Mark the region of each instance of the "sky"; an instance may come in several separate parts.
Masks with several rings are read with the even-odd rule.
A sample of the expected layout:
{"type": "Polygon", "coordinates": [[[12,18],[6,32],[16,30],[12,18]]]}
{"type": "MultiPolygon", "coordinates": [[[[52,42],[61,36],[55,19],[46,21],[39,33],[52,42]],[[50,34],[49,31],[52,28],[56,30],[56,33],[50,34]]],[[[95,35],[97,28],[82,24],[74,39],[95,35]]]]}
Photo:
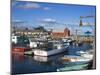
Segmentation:
{"type": "Polygon", "coordinates": [[[33,27],[43,26],[47,29],[51,29],[59,31],[61,31],[66,27],[70,29],[73,34],[76,29],[80,30],[79,31],[79,33],[83,33],[87,31],[89,31],[93,32],[94,30],[94,28],[95,18],[83,18],[82,20],[84,25],[83,27],[79,27],[80,17],[81,16],[91,16],[91,15],[95,16],[95,6],[84,5],[80,5],[66,4],[61,4],[51,3],[35,2],[30,2],[16,1],[14,0],[12,3],[11,11],[12,13],[12,22],[17,24],[20,25],[32,26],[33,27]],[[92,26],[87,26],[87,24],[91,25],[92,26]]]}

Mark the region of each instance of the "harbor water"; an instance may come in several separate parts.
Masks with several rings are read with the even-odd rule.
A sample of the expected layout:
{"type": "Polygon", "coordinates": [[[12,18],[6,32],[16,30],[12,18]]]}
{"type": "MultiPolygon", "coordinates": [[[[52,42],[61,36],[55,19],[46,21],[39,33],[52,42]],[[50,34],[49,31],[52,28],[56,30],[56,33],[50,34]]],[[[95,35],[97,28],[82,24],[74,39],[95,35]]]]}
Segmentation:
{"type": "Polygon", "coordinates": [[[35,56],[30,56],[19,54],[13,53],[12,56],[12,69],[11,67],[12,71],[12,74],[23,74],[32,73],[36,73],[51,72],[55,72],[60,71],[57,69],[61,68],[65,69],[62,71],[66,71],[79,70],[86,70],[89,68],[87,67],[79,68],[79,64],[77,62],[75,63],[70,63],[64,64],[64,62],[59,60],[61,59],[60,58],[64,56],[65,55],[76,55],[77,57],[77,53],[75,52],[82,50],[80,51],[85,51],[91,49],[92,47],[92,46],[88,44],[85,44],[81,46],[71,46],[67,48],[69,49],[66,49],[66,51],[62,53],[47,57],[37,56],[33,55],[35,56]],[[78,64],[77,65],[77,66],[74,65],[78,64]],[[78,67],[79,69],[76,68],[78,67]],[[69,68],[71,69],[68,69],[69,68]]]}

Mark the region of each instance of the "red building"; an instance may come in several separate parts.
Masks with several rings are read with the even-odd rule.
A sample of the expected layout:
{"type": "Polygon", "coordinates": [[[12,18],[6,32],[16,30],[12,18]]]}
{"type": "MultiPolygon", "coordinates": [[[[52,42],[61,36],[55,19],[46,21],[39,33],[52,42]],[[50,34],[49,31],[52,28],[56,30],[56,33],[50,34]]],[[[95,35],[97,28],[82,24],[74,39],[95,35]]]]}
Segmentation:
{"type": "Polygon", "coordinates": [[[52,32],[52,37],[55,38],[64,38],[70,36],[70,30],[67,28],[65,28],[63,32],[52,32]]]}

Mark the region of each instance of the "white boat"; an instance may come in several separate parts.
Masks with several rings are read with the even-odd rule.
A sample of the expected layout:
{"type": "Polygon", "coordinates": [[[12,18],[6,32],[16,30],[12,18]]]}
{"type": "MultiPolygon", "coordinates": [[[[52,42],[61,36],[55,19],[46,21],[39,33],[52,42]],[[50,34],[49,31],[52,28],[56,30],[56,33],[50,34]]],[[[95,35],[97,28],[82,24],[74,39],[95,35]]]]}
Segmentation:
{"type": "MultiPolygon", "coordinates": [[[[32,50],[34,51],[34,55],[44,56],[48,56],[52,55],[66,51],[66,50],[68,46],[64,44],[58,43],[54,43],[53,41],[53,47],[52,45],[53,48],[48,47],[51,49],[46,50],[48,49],[36,49],[32,50]]],[[[49,46],[51,46],[50,44],[49,46]]]]}
{"type": "Polygon", "coordinates": [[[62,57],[60,61],[62,61],[62,64],[65,66],[57,68],[58,73],[59,72],[62,71],[66,71],[79,70],[85,70],[87,68],[88,64],[91,60],[91,59],[79,56],[68,55],[64,55],[66,56],[62,57]]]}
{"type": "Polygon", "coordinates": [[[44,62],[46,62],[53,61],[54,63],[55,59],[58,59],[64,55],[65,54],[60,53],[62,54],[59,54],[47,57],[46,56],[42,56],[34,55],[34,57],[33,57],[35,61],[44,62]]]}
{"type": "Polygon", "coordinates": [[[43,62],[47,62],[48,61],[48,57],[40,56],[36,56],[35,54],[34,59],[36,61],[43,62]]]}
{"type": "Polygon", "coordinates": [[[58,67],[57,72],[66,71],[70,71],[75,70],[73,71],[78,70],[85,70],[88,65],[89,64],[83,64],[79,65],[66,65],[65,67],[59,68],[58,67]]]}
{"type": "MultiPolygon", "coordinates": [[[[37,48],[38,46],[38,44],[43,44],[43,42],[38,42],[40,41],[36,39],[38,38],[29,38],[30,45],[29,43],[30,48],[37,48]]],[[[43,41],[43,40],[42,39],[42,41],[43,41]]]]}
{"type": "Polygon", "coordinates": [[[81,54],[85,54],[87,52],[83,51],[79,51],[75,52],[79,55],[81,54]]]}
{"type": "Polygon", "coordinates": [[[82,54],[81,56],[89,59],[93,59],[93,54],[82,54]]]}
{"type": "Polygon", "coordinates": [[[29,39],[30,45],[29,43],[30,48],[36,48],[38,44],[39,43],[33,40],[34,39],[29,39]]]}
{"type": "Polygon", "coordinates": [[[90,51],[78,51],[77,54],[81,56],[92,60],[93,58],[93,50],[88,50],[90,51]]]}
{"type": "Polygon", "coordinates": [[[77,56],[67,55],[63,57],[62,56],[61,60],[67,62],[77,62],[79,64],[87,63],[93,59],[84,57],[80,56],[77,56]]]}

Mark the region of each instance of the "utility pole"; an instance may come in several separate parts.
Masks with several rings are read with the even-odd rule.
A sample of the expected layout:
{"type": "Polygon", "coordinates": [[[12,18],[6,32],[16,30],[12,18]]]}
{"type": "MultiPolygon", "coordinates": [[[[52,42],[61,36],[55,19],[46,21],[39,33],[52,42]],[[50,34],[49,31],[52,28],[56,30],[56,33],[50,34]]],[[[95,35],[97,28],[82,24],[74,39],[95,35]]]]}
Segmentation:
{"type": "Polygon", "coordinates": [[[77,41],[78,37],[77,34],[78,30],[76,28],[75,32],[75,36],[77,37],[75,37],[77,41]]]}
{"type": "Polygon", "coordinates": [[[75,39],[78,43],[78,32],[81,30],[76,29],[75,32],[75,39]]]}

